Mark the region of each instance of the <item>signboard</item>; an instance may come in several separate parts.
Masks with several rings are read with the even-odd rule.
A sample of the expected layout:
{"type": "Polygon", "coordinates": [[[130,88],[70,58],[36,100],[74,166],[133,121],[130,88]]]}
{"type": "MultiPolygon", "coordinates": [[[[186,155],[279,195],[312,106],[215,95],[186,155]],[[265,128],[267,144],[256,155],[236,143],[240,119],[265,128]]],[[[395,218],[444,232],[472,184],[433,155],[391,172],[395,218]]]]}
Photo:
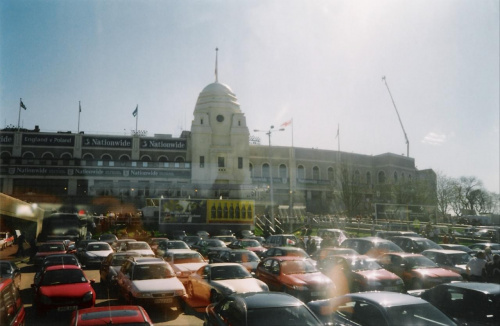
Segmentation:
{"type": "Polygon", "coordinates": [[[121,148],[132,148],[132,139],[128,137],[124,138],[125,137],[104,137],[88,136],[84,136],[82,146],[85,147],[98,147],[121,148]]]}
{"type": "Polygon", "coordinates": [[[5,145],[12,145],[14,142],[14,134],[12,133],[4,133],[0,134],[0,144],[5,145]]]}
{"type": "Polygon", "coordinates": [[[186,199],[169,198],[160,200],[160,223],[213,223],[246,224],[253,224],[255,208],[255,204],[253,200],[226,199],[186,199]]]}
{"type": "Polygon", "coordinates": [[[161,139],[141,139],[140,146],[141,149],[151,149],[174,150],[184,150],[187,148],[187,144],[185,140],[161,139]]]}
{"type": "Polygon", "coordinates": [[[35,133],[37,134],[22,134],[22,145],[31,146],[68,146],[72,147],[75,143],[75,139],[74,135],[63,135],[65,134],[57,135],[47,135],[41,134],[35,133]]]}

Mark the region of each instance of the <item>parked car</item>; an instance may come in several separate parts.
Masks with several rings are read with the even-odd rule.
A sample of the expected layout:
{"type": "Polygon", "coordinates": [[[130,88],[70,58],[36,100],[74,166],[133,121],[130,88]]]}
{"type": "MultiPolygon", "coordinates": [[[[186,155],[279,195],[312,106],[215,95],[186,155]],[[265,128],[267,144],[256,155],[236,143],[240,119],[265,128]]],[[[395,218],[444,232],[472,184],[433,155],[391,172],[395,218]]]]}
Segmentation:
{"type": "Polygon", "coordinates": [[[116,289],[117,281],[116,282],[117,275],[122,265],[126,262],[129,257],[140,257],[141,255],[135,252],[113,252],[108,255],[102,262],[100,268],[100,283],[106,286],[110,289],[116,289]]]}
{"type": "Polygon", "coordinates": [[[344,240],[348,238],[348,236],[343,230],[339,229],[318,229],[317,233],[317,237],[318,236],[323,239],[328,238],[332,240],[332,247],[339,246],[344,240]]]}
{"type": "Polygon", "coordinates": [[[156,256],[157,252],[158,244],[162,241],[168,240],[168,238],[162,237],[156,237],[154,238],[150,238],[148,242],[149,245],[151,249],[154,253],[156,256]]]}
{"type": "Polygon", "coordinates": [[[41,275],[44,273],[47,267],[57,265],[72,265],[76,266],[80,268],[82,267],[79,261],[75,255],[71,254],[56,254],[50,255],[45,257],[41,265],[40,270],[35,273],[33,282],[36,286],[39,283],[41,275]]]}
{"type": "Polygon", "coordinates": [[[500,244],[498,243],[493,243],[487,242],[489,243],[477,243],[469,245],[470,246],[468,247],[477,252],[478,251],[483,251],[487,248],[489,248],[493,251],[498,250],[500,250],[500,244]]]}
{"type": "Polygon", "coordinates": [[[425,250],[430,249],[442,249],[442,247],[433,241],[429,239],[421,237],[397,236],[391,237],[388,239],[393,242],[406,252],[411,253],[420,253],[425,250]]]}
{"type": "Polygon", "coordinates": [[[124,238],[120,239],[119,239],[116,241],[111,245],[114,251],[118,252],[119,251],[123,251],[124,248],[128,242],[133,242],[137,241],[136,239],[128,238],[122,239],[124,238]]]}
{"type": "Polygon", "coordinates": [[[416,294],[433,305],[458,322],[459,325],[476,325],[489,326],[500,325],[500,285],[492,283],[458,282],[452,283],[442,284],[416,294]]]}
{"type": "Polygon", "coordinates": [[[143,241],[136,241],[132,242],[129,242],[125,244],[122,251],[139,253],[141,256],[146,257],[153,257],[156,255],[155,254],[147,242],[143,241]]]}
{"type": "Polygon", "coordinates": [[[267,250],[266,248],[262,246],[260,242],[254,239],[235,239],[235,240],[231,242],[228,246],[229,248],[234,249],[246,249],[255,252],[258,256],[262,256],[267,250]]]}
{"type": "Polygon", "coordinates": [[[362,255],[333,255],[318,261],[318,269],[324,274],[331,278],[338,288],[342,284],[346,284],[347,288],[345,292],[340,294],[346,294],[350,292],[375,291],[383,291],[404,292],[405,288],[403,280],[398,276],[393,273],[388,271],[378,264],[374,258],[362,255]]]}
{"type": "Polygon", "coordinates": [[[447,244],[441,243],[440,246],[444,249],[453,250],[457,250],[465,252],[469,254],[470,255],[471,255],[476,252],[475,251],[468,247],[464,245],[458,244],[447,244]]]}
{"type": "Polygon", "coordinates": [[[202,230],[198,230],[200,231],[196,231],[196,235],[203,239],[207,239],[210,238],[210,233],[206,231],[202,230]]]}
{"type": "Polygon", "coordinates": [[[19,290],[19,287],[14,284],[14,279],[7,277],[5,278],[0,278],[0,325],[4,326],[24,326],[26,314],[19,290]]]}
{"type": "Polygon", "coordinates": [[[201,237],[192,235],[187,235],[189,236],[185,236],[182,240],[183,241],[190,247],[198,241],[201,240],[201,237]]]}
{"type": "Polygon", "coordinates": [[[106,325],[131,325],[135,326],[139,325],[143,326],[154,325],[147,312],[143,307],[135,305],[126,305],[112,306],[106,305],[106,306],[87,308],[78,310],[73,312],[70,324],[72,326],[83,326],[106,325]]]}
{"type": "Polygon", "coordinates": [[[463,279],[460,275],[452,271],[440,267],[430,259],[420,254],[406,253],[388,253],[390,254],[385,254],[378,258],[378,262],[381,266],[402,278],[405,284],[406,289],[410,290],[426,288],[430,288],[439,284],[455,281],[462,281],[463,279]]]}
{"type": "Polygon", "coordinates": [[[463,279],[467,279],[468,275],[466,271],[466,265],[473,257],[467,253],[463,251],[456,250],[438,249],[430,249],[422,252],[422,254],[436,263],[439,267],[447,269],[455,272],[461,275],[463,279]]]}
{"type": "Polygon", "coordinates": [[[34,264],[36,269],[40,268],[42,263],[42,262],[46,256],[56,254],[63,254],[67,253],[66,247],[65,246],[62,241],[59,241],[55,242],[48,242],[38,245],[37,252],[35,255],[34,260],[34,264]]]}
{"type": "Polygon", "coordinates": [[[0,260],[0,279],[2,278],[7,279],[7,278],[12,280],[15,286],[19,289],[21,284],[21,280],[22,276],[20,268],[18,267],[14,261],[6,260],[0,260]]]}
{"type": "Polygon", "coordinates": [[[162,241],[158,244],[156,256],[159,257],[163,257],[165,254],[165,252],[171,249],[190,249],[190,248],[184,241],[180,240],[164,240],[166,241],[162,241]]]}
{"type": "Polygon", "coordinates": [[[222,241],[217,239],[201,239],[193,245],[191,247],[192,249],[197,251],[201,253],[204,257],[208,257],[208,252],[214,250],[214,248],[227,248],[226,244],[222,241]]]}
{"type": "Polygon", "coordinates": [[[332,247],[328,247],[326,248],[321,248],[316,251],[310,255],[312,259],[318,261],[334,255],[360,255],[355,250],[348,248],[332,247]]]}
{"type": "Polygon", "coordinates": [[[275,234],[277,235],[272,235],[267,238],[263,244],[264,247],[267,248],[283,246],[298,246],[299,240],[295,235],[291,234],[275,234]]]}
{"type": "Polygon", "coordinates": [[[40,283],[31,285],[35,292],[34,305],[38,314],[44,314],[50,310],[63,311],[69,311],[78,309],[91,307],[95,305],[96,294],[92,286],[96,282],[93,280],[88,280],[84,272],[80,267],[73,265],[54,265],[46,268],[44,272],[40,277],[40,283]]]}
{"type": "Polygon", "coordinates": [[[420,237],[422,236],[416,233],[417,232],[409,231],[377,231],[375,234],[376,237],[379,237],[385,239],[389,239],[390,237],[397,236],[407,236],[416,237],[420,237]]]}
{"type": "Polygon", "coordinates": [[[100,265],[105,258],[110,254],[114,252],[110,245],[106,242],[99,242],[91,242],[87,244],[86,248],[82,249],[79,256],[81,264],[87,268],[93,266],[100,265]]]}
{"type": "Polygon", "coordinates": [[[283,256],[279,257],[269,257],[262,260],[257,267],[256,277],[266,283],[271,291],[278,291],[290,294],[305,302],[330,297],[336,293],[336,288],[332,280],[318,270],[311,262],[300,257],[292,256],[283,256]]]}
{"type": "Polygon", "coordinates": [[[251,237],[255,236],[254,232],[250,230],[240,230],[236,232],[235,236],[239,239],[247,238],[251,238],[251,237]]]}
{"type": "Polygon", "coordinates": [[[310,309],[321,319],[324,325],[367,326],[390,326],[413,325],[425,325],[456,326],[455,322],[438,309],[428,302],[422,299],[406,294],[401,293],[380,291],[381,292],[363,292],[350,294],[330,299],[314,301],[307,304],[310,309]]]}
{"type": "Polygon", "coordinates": [[[231,244],[236,238],[235,236],[227,235],[217,235],[210,238],[215,239],[217,239],[222,241],[227,245],[231,244]]]}
{"type": "Polygon", "coordinates": [[[129,304],[136,304],[144,306],[156,305],[181,307],[182,298],[186,295],[184,286],[176,276],[171,266],[161,258],[147,257],[130,257],[122,266],[117,276],[117,281],[119,292],[119,297],[129,304]]]}
{"type": "Polygon", "coordinates": [[[307,259],[309,261],[314,265],[316,265],[316,261],[312,259],[309,255],[304,249],[295,247],[273,247],[271,248],[270,248],[261,255],[261,259],[268,258],[266,257],[286,256],[290,256],[299,257],[303,259],[307,259]]]}
{"type": "Polygon", "coordinates": [[[163,258],[166,262],[170,264],[174,271],[176,275],[183,284],[186,285],[188,280],[189,275],[195,272],[200,268],[208,264],[207,262],[199,252],[189,249],[170,249],[164,254],[163,258]]]}
{"type": "Polygon", "coordinates": [[[172,240],[181,240],[186,236],[187,236],[186,232],[183,230],[172,230],[168,235],[167,237],[172,240]]]}
{"type": "Polygon", "coordinates": [[[0,232],[0,250],[2,250],[13,245],[14,241],[14,235],[9,232],[0,232]]]}
{"type": "Polygon", "coordinates": [[[318,326],[322,325],[321,321],[315,315],[303,302],[296,298],[285,293],[273,292],[258,292],[256,293],[231,294],[217,303],[211,304],[205,309],[204,322],[205,326],[235,325],[242,326],[269,325],[306,326],[318,326]]]}
{"type": "Polygon", "coordinates": [[[101,234],[99,238],[99,241],[106,242],[110,245],[111,245],[118,240],[117,236],[111,233],[104,233],[106,234],[101,234]]]}
{"type": "Polygon", "coordinates": [[[262,292],[269,291],[268,286],[263,282],[255,278],[241,265],[237,263],[217,263],[204,266],[188,277],[188,281],[186,286],[188,295],[192,298],[200,299],[207,305],[219,301],[223,298],[233,293],[262,292]]]}
{"type": "Polygon", "coordinates": [[[340,247],[345,248],[349,248],[354,250],[362,255],[367,255],[371,257],[375,258],[385,253],[390,252],[404,252],[401,248],[389,240],[376,237],[365,237],[363,238],[350,238],[343,241],[340,247]]]}
{"type": "Polygon", "coordinates": [[[213,263],[222,262],[229,262],[238,263],[245,267],[250,273],[255,273],[257,267],[261,260],[260,259],[255,252],[245,249],[234,249],[232,250],[220,251],[218,255],[214,255],[211,259],[213,263]]]}

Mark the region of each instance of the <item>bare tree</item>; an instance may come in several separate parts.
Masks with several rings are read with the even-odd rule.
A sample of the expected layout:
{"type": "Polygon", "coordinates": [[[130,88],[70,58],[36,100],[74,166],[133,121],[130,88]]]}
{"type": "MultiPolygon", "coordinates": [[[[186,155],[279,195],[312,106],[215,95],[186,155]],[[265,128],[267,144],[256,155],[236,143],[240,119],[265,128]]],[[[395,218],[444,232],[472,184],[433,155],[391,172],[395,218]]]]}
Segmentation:
{"type": "Polygon", "coordinates": [[[438,212],[442,217],[446,216],[451,207],[451,203],[453,199],[453,187],[454,183],[452,179],[445,175],[441,172],[437,172],[437,204],[438,212]]]}

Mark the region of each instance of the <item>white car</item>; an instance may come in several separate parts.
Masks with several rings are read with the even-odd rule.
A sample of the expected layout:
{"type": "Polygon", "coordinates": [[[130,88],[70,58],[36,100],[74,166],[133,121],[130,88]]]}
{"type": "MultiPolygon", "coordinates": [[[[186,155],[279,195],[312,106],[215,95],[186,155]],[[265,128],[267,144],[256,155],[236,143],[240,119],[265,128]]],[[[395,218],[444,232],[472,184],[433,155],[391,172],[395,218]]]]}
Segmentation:
{"type": "Polygon", "coordinates": [[[204,303],[208,304],[216,302],[233,293],[262,292],[266,292],[270,290],[267,284],[253,277],[247,269],[238,263],[213,263],[200,268],[197,272],[190,275],[186,286],[188,294],[191,298],[195,297],[201,299],[204,303]]]}
{"type": "Polygon", "coordinates": [[[102,262],[109,254],[115,252],[107,242],[101,242],[97,241],[88,243],[86,247],[81,251],[80,257],[80,261],[83,266],[88,267],[91,265],[100,265],[102,262]]]}
{"type": "Polygon", "coordinates": [[[163,259],[170,264],[177,276],[183,284],[186,284],[189,276],[207,264],[207,262],[200,253],[194,250],[188,249],[171,249],[165,253],[163,259]]]}
{"type": "Polygon", "coordinates": [[[161,258],[147,257],[130,257],[122,266],[117,277],[117,281],[120,297],[130,304],[139,305],[147,307],[151,305],[160,305],[181,307],[181,299],[186,295],[184,286],[176,276],[171,266],[161,258]]]}
{"type": "Polygon", "coordinates": [[[155,254],[148,243],[144,241],[133,241],[135,242],[130,242],[126,243],[124,248],[123,251],[129,252],[133,252],[138,253],[142,256],[147,257],[153,257],[156,255],[155,254]]]}

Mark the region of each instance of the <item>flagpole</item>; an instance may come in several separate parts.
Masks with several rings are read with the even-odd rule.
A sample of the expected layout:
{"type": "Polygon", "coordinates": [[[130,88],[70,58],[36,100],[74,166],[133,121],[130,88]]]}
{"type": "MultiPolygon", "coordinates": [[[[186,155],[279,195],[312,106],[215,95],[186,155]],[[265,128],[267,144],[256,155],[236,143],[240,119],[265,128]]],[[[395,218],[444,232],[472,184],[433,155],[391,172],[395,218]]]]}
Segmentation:
{"type": "Polygon", "coordinates": [[[137,109],[136,120],[136,126],[135,133],[137,136],[138,124],[138,106],[137,104],[136,111],[137,109]]]}
{"type": "Polygon", "coordinates": [[[21,108],[22,98],[20,98],[19,107],[18,123],[18,133],[20,130],[20,122],[21,108]]]}
{"type": "Polygon", "coordinates": [[[78,121],[78,127],[77,132],[79,135],[80,127],[80,121],[81,107],[81,103],[79,100],[79,106],[78,121]]]}

